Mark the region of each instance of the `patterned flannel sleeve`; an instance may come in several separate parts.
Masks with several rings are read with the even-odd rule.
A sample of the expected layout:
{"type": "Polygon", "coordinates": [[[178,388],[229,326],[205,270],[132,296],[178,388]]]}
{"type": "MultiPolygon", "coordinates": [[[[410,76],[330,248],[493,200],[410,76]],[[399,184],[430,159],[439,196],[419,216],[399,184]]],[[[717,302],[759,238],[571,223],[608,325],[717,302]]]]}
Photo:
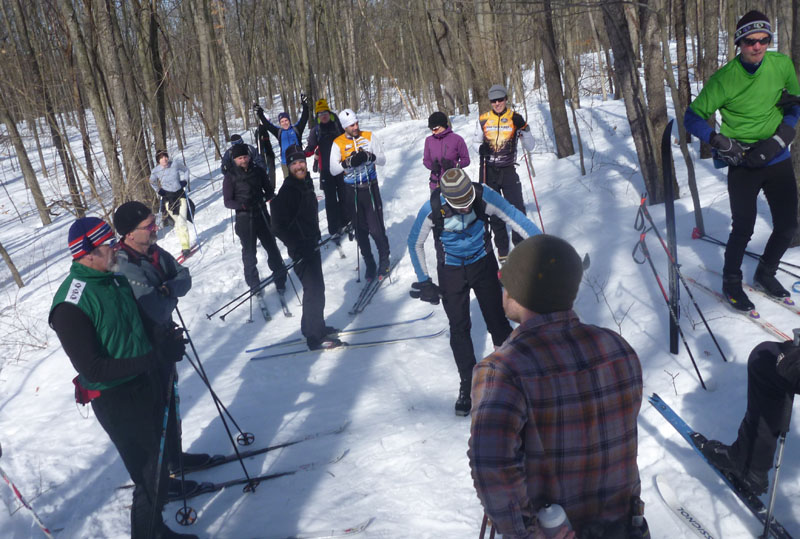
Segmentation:
{"type": "Polygon", "coordinates": [[[498,531],[505,537],[527,537],[534,531],[528,527],[534,525],[526,487],[525,458],[522,443],[521,432],[527,421],[525,398],[514,376],[496,362],[501,352],[496,352],[477,364],[473,372],[472,398],[473,402],[471,432],[468,455],[475,488],[486,512],[498,531]]]}

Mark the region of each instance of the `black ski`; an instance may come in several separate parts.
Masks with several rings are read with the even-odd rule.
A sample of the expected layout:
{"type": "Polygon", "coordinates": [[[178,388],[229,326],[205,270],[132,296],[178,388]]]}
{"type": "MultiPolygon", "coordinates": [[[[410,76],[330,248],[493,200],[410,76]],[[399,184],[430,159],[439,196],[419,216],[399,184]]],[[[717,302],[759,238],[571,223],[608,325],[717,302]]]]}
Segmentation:
{"type": "Polygon", "coordinates": [[[679,353],[678,340],[679,334],[678,325],[680,314],[678,277],[677,272],[678,262],[676,244],[676,231],[674,205],[673,177],[672,172],[673,163],[670,137],[674,120],[670,120],[664,131],[661,142],[662,164],[662,171],[664,183],[665,210],[667,241],[673,263],[669,269],[669,300],[676,317],[670,317],[670,353],[675,354],[679,353]]]}
{"type": "MultiPolygon", "coordinates": [[[[267,453],[276,450],[299,444],[303,442],[319,438],[342,433],[348,426],[350,422],[348,421],[335,429],[318,432],[306,435],[302,437],[259,448],[238,451],[241,458],[248,458],[267,453]]],[[[187,474],[212,468],[238,460],[238,456],[234,453],[226,455],[216,455],[206,464],[199,466],[185,469],[183,473],[187,474]]],[[[121,489],[134,488],[134,484],[127,484],[117,488],[121,489]]]]}
{"type": "Polygon", "coordinates": [[[368,305],[383,283],[390,278],[392,272],[400,260],[398,259],[391,263],[388,274],[381,275],[367,282],[365,286],[362,289],[355,303],[349,312],[349,314],[354,315],[363,311],[368,305]]]}
{"type": "MultiPolygon", "coordinates": [[[[199,483],[196,489],[186,494],[185,499],[193,498],[205,494],[219,491],[231,486],[242,485],[246,485],[245,491],[253,490],[261,483],[270,480],[295,474],[302,471],[309,471],[328,464],[332,464],[338,462],[344,458],[349,450],[347,450],[330,461],[308,463],[289,470],[253,477],[249,479],[243,478],[214,483],[210,482],[205,482],[199,483]]],[[[183,500],[184,496],[179,493],[174,496],[170,495],[168,501],[176,501],[183,500]]]]}
{"type": "Polygon", "coordinates": [[[289,310],[287,302],[285,298],[285,293],[278,293],[281,306],[284,316],[288,317],[292,317],[293,315],[291,311],[289,310]]]}
{"type": "Polygon", "coordinates": [[[432,338],[437,337],[445,333],[446,329],[442,329],[437,332],[429,334],[394,338],[371,341],[351,343],[346,343],[342,346],[332,348],[312,350],[306,348],[290,351],[251,357],[250,360],[256,360],[273,359],[293,356],[301,354],[328,351],[341,351],[351,349],[370,347],[396,343],[413,340],[432,338]]]}
{"type": "MultiPolygon", "coordinates": [[[[392,327],[409,324],[419,321],[426,320],[432,316],[434,312],[430,311],[427,315],[417,318],[393,322],[384,323],[361,327],[341,330],[332,335],[338,337],[355,334],[392,327]]],[[[304,344],[307,340],[301,337],[278,342],[268,345],[245,350],[245,354],[273,348],[304,344]]]]}
{"type": "MultiPolygon", "coordinates": [[[[753,514],[765,525],[767,508],[759,498],[751,493],[738,489],[728,475],[711,464],[702,453],[701,449],[707,440],[703,435],[695,431],[668,405],[655,393],[648,399],[650,403],[683,437],[692,447],[695,451],[715,472],[753,514]]],[[[770,526],[771,534],[780,539],[791,539],[791,536],[779,522],[773,518],[770,526]]]]}

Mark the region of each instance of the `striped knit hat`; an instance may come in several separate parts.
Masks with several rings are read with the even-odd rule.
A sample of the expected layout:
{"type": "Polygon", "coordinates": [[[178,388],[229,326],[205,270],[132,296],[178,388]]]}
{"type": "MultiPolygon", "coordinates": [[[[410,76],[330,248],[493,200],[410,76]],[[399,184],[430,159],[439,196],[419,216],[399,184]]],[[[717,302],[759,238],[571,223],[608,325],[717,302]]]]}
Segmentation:
{"type": "Polygon", "coordinates": [[[74,261],[88,254],[96,248],[106,244],[112,246],[116,243],[114,233],[109,225],[104,221],[96,217],[86,217],[77,219],[71,226],[68,235],[68,245],[74,261]]]}
{"type": "Polygon", "coordinates": [[[734,44],[738,45],[741,39],[750,34],[761,32],[769,34],[770,38],[774,38],[769,19],[766,15],[756,10],[752,10],[744,15],[738,22],[734,36],[734,44]]]}
{"type": "Polygon", "coordinates": [[[466,209],[471,205],[475,198],[475,191],[470,179],[462,169],[456,168],[451,168],[442,175],[439,182],[441,193],[449,205],[455,209],[466,209]]]}

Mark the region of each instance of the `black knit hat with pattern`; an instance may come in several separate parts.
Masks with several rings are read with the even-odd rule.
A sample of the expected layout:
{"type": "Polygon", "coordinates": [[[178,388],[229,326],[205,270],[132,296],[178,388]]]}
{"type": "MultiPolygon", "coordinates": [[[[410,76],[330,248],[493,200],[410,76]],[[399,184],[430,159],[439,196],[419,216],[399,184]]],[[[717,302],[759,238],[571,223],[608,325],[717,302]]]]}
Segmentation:
{"type": "Polygon", "coordinates": [[[738,45],[741,39],[750,34],[763,32],[769,34],[770,38],[774,39],[769,19],[766,15],[756,10],[752,10],[744,15],[738,22],[734,36],[734,44],[738,45]]]}
{"type": "Polygon", "coordinates": [[[517,245],[511,252],[500,273],[500,280],[510,297],[529,310],[541,314],[570,310],[577,295],[583,272],[582,261],[575,249],[566,241],[555,236],[544,234],[540,234],[528,238],[517,245]]]}

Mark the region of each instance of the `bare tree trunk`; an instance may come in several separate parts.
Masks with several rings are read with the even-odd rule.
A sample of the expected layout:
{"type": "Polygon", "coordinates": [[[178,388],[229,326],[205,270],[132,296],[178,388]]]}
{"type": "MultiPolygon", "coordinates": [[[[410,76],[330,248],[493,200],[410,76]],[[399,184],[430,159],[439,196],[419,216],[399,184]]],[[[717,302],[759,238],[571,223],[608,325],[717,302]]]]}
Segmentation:
{"type": "MultiPolygon", "coordinates": [[[[687,106],[691,101],[691,91],[688,70],[686,20],[685,2],[679,0],[673,1],[674,11],[674,18],[677,62],[678,72],[678,87],[680,94],[681,102],[687,106]]],[[[683,114],[684,110],[679,113],[683,114]]],[[[690,140],[687,136],[687,141],[690,140]]]]}
{"type": "Polygon", "coordinates": [[[8,253],[0,242],[0,254],[6,263],[13,277],[15,282],[20,289],[25,286],[17,269],[8,253]]]}
{"type": "Polygon", "coordinates": [[[115,140],[111,130],[106,108],[94,77],[95,71],[92,67],[83,35],[78,24],[77,15],[73,10],[71,2],[58,2],[59,6],[71,40],[81,74],[81,80],[86,91],[93,114],[108,168],[114,199],[113,204],[114,208],[124,199],[125,187],[121,166],[118,158],[115,140]]]}
{"type": "Polygon", "coordinates": [[[544,0],[545,11],[543,28],[541,30],[541,38],[543,55],[544,73],[552,122],[555,136],[556,152],[559,159],[575,153],[572,141],[562,88],[557,56],[553,46],[555,41],[550,0],[544,0]]]}
{"type": "MultiPolygon", "coordinates": [[[[718,5],[718,0],[704,0],[703,19],[704,24],[697,25],[703,28],[703,40],[702,45],[703,51],[701,72],[702,78],[705,84],[717,69],[718,64],[719,42],[719,19],[717,7],[718,5]]],[[[706,159],[711,157],[711,148],[709,144],[701,141],[700,150],[700,157],[706,159]]],[[[715,127],[715,118],[713,115],[708,120],[709,125],[713,128],[715,127]]]]}
{"type": "Polygon", "coordinates": [[[635,63],[635,59],[622,3],[618,1],[607,1],[602,7],[605,22],[615,59],[614,67],[624,98],[627,115],[639,159],[640,167],[646,189],[650,195],[649,199],[651,204],[664,202],[664,191],[659,175],[656,146],[652,129],[647,112],[647,107],[635,63]]]}
{"type": "MultiPolygon", "coordinates": [[[[244,102],[241,97],[241,93],[237,81],[235,67],[226,36],[225,17],[224,18],[225,6],[221,0],[215,0],[216,7],[217,23],[220,29],[218,43],[221,49],[222,57],[228,78],[228,85],[231,98],[234,109],[243,120],[246,128],[249,126],[249,119],[244,102]]],[[[301,15],[305,16],[304,9],[301,15]]]]}
{"type": "Polygon", "coordinates": [[[604,74],[603,76],[604,68],[603,61],[601,53],[602,49],[593,16],[590,10],[588,14],[593,38],[595,46],[599,75],[598,77],[600,81],[603,102],[608,99],[604,74]]]}
{"type": "MultiPolygon", "coordinates": [[[[665,75],[664,57],[661,50],[660,33],[658,29],[658,13],[663,7],[663,0],[641,0],[640,5],[640,19],[643,53],[645,84],[649,117],[655,134],[663,132],[667,124],[667,108],[664,85],[665,75]]],[[[656,153],[656,157],[660,163],[660,153],[656,153]]]]}
{"type": "Polygon", "coordinates": [[[25,180],[26,187],[30,190],[41,221],[43,225],[49,225],[51,221],[48,209],[34,170],[27,154],[21,137],[14,120],[6,104],[4,95],[0,92],[0,122],[5,124],[10,138],[16,152],[22,173],[25,180]]]}
{"type": "Polygon", "coordinates": [[[55,112],[49,95],[45,87],[38,55],[29,36],[27,21],[27,15],[24,11],[20,0],[15,0],[13,7],[18,26],[20,42],[25,49],[28,56],[27,62],[30,69],[29,73],[33,80],[33,85],[36,92],[43,100],[46,120],[50,129],[52,139],[64,171],[73,206],[78,217],[83,217],[85,213],[85,207],[78,190],[76,178],[67,154],[64,143],[55,116],[55,112]]]}

